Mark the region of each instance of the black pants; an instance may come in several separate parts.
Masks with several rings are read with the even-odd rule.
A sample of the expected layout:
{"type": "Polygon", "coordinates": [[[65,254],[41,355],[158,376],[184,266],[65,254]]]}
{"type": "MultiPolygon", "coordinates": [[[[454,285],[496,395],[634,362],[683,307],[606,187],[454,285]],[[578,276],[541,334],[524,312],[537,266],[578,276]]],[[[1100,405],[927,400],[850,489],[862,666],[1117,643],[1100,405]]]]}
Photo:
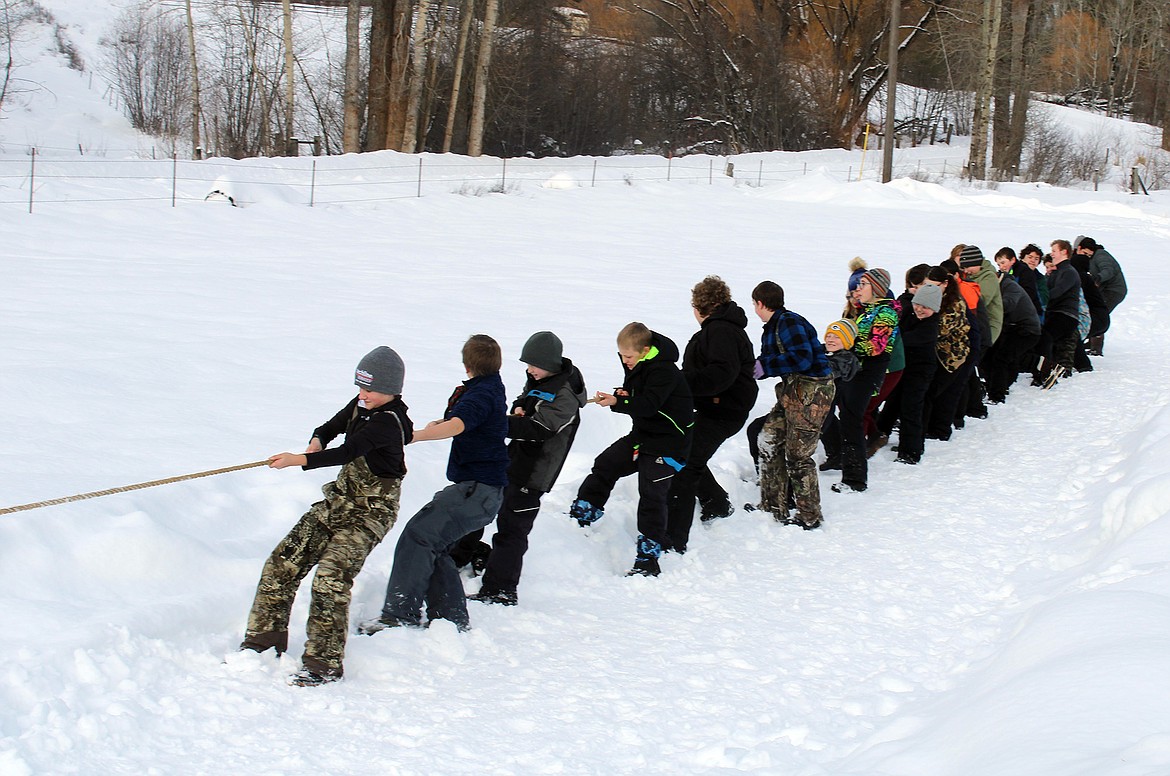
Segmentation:
{"type": "Polygon", "coordinates": [[[596,507],[604,507],[617,481],[626,476],[637,473],[639,498],[637,510],[637,529],[642,536],[662,546],[666,545],[667,504],[671,486],[677,470],[662,459],[636,451],[631,436],[625,436],[616,441],[595,459],[591,472],[580,485],[577,497],[596,507]]]}
{"type": "Polygon", "coordinates": [[[1001,334],[1000,338],[990,350],[984,360],[984,369],[987,379],[987,390],[989,401],[1002,402],[1026,362],[1028,356],[1033,350],[1041,335],[1019,332],[1007,327],[1001,334]]]}
{"type": "Polygon", "coordinates": [[[697,414],[692,432],[692,447],[685,466],[673,479],[669,496],[667,544],[680,552],[686,549],[693,520],[696,497],[700,505],[729,506],[728,494],[717,482],[708,465],[709,461],[724,442],[740,430],[746,418],[729,420],[713,418],[697,414]]]}
{"type": "Polygon", "coordinates": [[[497,529],[493,539],[493,548],[483,576],[483,589],[490,591],[515,590],[520,580],[524,555],[528,547],[528,538],[539,510],[542,493],[511,485],[505,489],[503,502],[497,518],[497,529]]]}
{"type": "Polygon", "coordinates": [[[931,403],[930,415],[926,422],[926,432],[932,438],[946,440],[950,438],[957,409],[961,400],[969,378],[974,369],[973,361],[969,358],[952,373],[941,368],[937,370],[931,388],[931,403]]]}
{"type": "Polygon", "coordinates": [[[1077,345],[1080,339],[1078,335],[1078,319],[1072,316],[1056,313],[1048,313],[1045,318],[1039,348],[1046,361],[1045,371],[1049,370],[1051,364],[1058,364],[1071,372],[1074,365],[1074,358],[1077,345]]]}
{"type": "Polygon", "coordinates": [[[936,372],[940,367],[934,357],[919,363],[908,360],[898,386],[883,407],[878,419],[879,430],[887,436],[897,419],[899,427],[898,453],[900,457],[920,458],[924,448],[926,399],[936,372]]]}
{"type": "Polygon", "coordinates": [[[757,474],[759,471],[759,438],[768,416],[764,415],[751,421],[748,425],[746,431],[749,449],[757,474]]]}
{"type": "Polygon", "coordinates": [[[822,439],[828,458],[840,457],[843,483],[858,490],[864,490],[867,485],[866,441],[863,426],[864,416],[870,400],[883,382],[889,361],[888,357],[867,358],[862,359],[862,369],[849,381],[836,380],[836,393],[834,403],[837,413],[830,413],[826,418],[822,439]]]}

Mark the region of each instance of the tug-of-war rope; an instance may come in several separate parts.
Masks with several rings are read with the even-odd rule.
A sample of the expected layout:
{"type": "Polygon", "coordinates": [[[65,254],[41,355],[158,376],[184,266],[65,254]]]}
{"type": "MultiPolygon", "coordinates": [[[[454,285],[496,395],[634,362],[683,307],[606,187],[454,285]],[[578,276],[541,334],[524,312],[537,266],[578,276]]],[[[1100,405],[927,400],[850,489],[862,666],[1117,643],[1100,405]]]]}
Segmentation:
{"type": "MultiPolygon", "coordinates": [[[[268,465],[269,459],[264,460],[157,480],[54,499],[15,506],[0,509],[0,515],[4,515],[104,496],[205,477],[268,465]]],[[[598,397],[590,397],[586,403],[594,403],[598,402],[598,397]]]]}
{"type": "Polygon", "coordinates": [[[259,461],[152,481],[43,501],[0,509],[0,515],[8,514],[83,500],[183,481],[268,465],[268,459],[259,461]]]}

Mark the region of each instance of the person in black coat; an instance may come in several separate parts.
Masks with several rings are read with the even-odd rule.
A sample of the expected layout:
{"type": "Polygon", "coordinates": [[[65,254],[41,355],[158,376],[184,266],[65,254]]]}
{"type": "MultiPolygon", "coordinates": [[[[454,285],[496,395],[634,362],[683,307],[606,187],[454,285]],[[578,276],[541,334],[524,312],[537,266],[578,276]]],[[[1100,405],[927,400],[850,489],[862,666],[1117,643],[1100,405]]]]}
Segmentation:
{"type": "Polygon", "coordinates": [[[987,353],[984,362],[986,367],[988,400],[993,403],[1002,403],[1029,356],[1040,339],[1041,326],[1039,317],[1030,298],[1009,273],[1000,276],[1001,292],[1004,304],[1004,320],[1000,338],[987,353]]]}
{"type": "Polygon", "coordinates": [[[1059,239],[1051,243],[1051,269],[1046,276],[1049,294],[1038,350],[1041,354],[1043,364],[1040,374],[1040,383],[1046,387],[1052,387],[1061,378],[1071,373],[1077,344],[1080,340],[1078,333],[1081,280],[1070,260],[1072,250],[1070,241],[1059,239]]]}
{"type": "Polygon", "coordinates": [[[595,459],[591,472],[581,484],[569,513],[583,528],[601,518],[607,501],[618,479],[633,474],[638,474],[637,526],[639,531],[636,559],[630,575],[656,576],[660,573],[659,558],[666,540],[668,497],[674,476],[683,469],[690,451],[694,418],[694,404],[690,388],[676,364],[680,354],[674,342],[636,321],[623,327],[617,338],[619,355],[626,373],[623,385],[612,393],[597,391],[594,398],[598,405],[632,417],[631,431],[613,443],[595,459]]]}
{"type": "Polygon", "coordinates": [[[909,289],[899,299],[901,306],[899,331],[903,341],[905,360],[903,374],[895,393],[883,408],[878,418],[878,427],[887,438],[897,420],[899,429],[897,462],[915,464],[920,462],[924,449],[925,428],[924,419],[927,397],[939,364],[936,352],[940,321],[939,314],[943,298],[943,288],[923,282],[909,289]]]}
{"type": "MultiPolygon", "coordinates": [[[[1043,308],[1038,285],[1039,273],[1022,260],[1018,259],[1015,251],[1011,248],[1005,246],[998,251],[995,256],[995,262],[1002,274],[1011,276],[1025,293],[1039,316],[1043,314],[1043,308]]],[[[1039,254],[1039,249],[1029,244],[1028,249],[1033,249],[1039,254]]]]}
{"type": "Polygon", "coordinates": [[[708,276],[692,288],[692,309],[700,327],[687,344],[681,368],[694,397],[695,417],[691,449],[685,466],[673,480],[670,495],[666,548],[681,553],[686,552],[697,497],[703,522],[729,516],[734,511],[727,493],[716,480],[707,464],[720,446],[743,427],[758,395],[758,385],[753,376],[755,353],[746,331],[748,320],[745,311],[732,300],[729,286],[717,276],[708,276]]]}
{"type": "Polygon", "coordinates": [[[1074,368],[1079,372],[1092,371],[1093,368],[1086,349],[1086,341],[1094,343],[1094,352],[1099,352],[1103,343],[1104,334],[1109,329],[1111,321],[1110,309],[1105,297],[1096,279],[1091,272],[1090,256],[1074,250],[1069,261],[1076,270],[1081,282],[1081,289],[1090,313],[1090,328],[1085,340],[1079,340],[1074,356],[1074,368]]]}

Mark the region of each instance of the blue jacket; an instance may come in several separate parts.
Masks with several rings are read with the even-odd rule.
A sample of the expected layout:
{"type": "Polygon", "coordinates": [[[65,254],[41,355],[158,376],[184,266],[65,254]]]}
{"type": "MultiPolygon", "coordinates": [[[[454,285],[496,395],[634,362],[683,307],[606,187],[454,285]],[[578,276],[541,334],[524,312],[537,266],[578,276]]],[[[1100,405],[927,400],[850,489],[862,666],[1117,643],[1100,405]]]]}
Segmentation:
{"type": "Polygon", "coordinates": [[[453,438],[447,468],[447,478],[453,482],[473,481],[500,487],[507,484],[506,474],[509,460],[505,442],[507,431],[506,401],[505,388],[498,372],[467,379],[452,395],[444,419],[460,418],[465,430],[453,438]]]}
{"type": "Polygon", "coordinates": [[[810,377],[829,377],[831,372],[824,348],[812,326],[800,315],[782,308],[774,312],[771,318],[764,324],[761,339],[760,363],[765,377],[786,376],[790,374],[800,374],[810,377]]]}

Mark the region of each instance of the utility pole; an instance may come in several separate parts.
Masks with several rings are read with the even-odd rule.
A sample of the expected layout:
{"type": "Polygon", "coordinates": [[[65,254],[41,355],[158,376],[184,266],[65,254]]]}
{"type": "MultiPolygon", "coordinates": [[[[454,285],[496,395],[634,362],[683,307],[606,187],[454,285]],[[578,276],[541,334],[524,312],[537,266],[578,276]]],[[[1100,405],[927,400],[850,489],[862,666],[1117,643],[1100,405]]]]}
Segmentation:
{"type": "Polygon", "coordinates": [[[893,156],[896,140],[895,126],[896,114],[896,105],[897,69],[900,41],[900,0],[890,0],[890,20],[887,77],[887,98],[883,154],[882,183],[891,182],[893,156]]]}

